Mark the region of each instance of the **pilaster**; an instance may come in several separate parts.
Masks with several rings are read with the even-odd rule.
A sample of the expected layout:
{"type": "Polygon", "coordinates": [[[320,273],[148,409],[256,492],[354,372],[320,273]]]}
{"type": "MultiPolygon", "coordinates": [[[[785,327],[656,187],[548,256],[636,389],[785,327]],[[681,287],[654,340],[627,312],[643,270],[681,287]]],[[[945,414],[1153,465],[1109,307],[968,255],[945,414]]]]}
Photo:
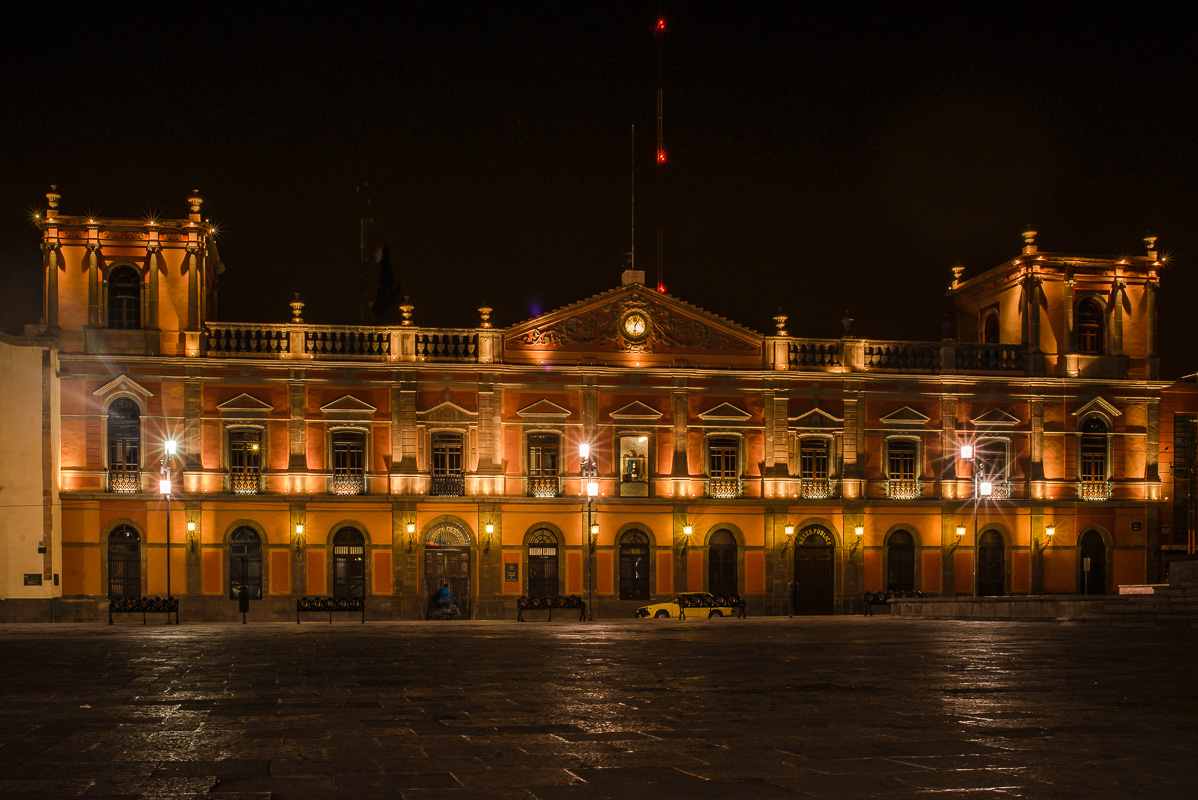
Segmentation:
{"type": "Polygon", "coordinates": [[[688,423],[688,397],[685,378],[674,378],[674,389],[672,394],[673,438],[673,452],[671,476],[676,479],[689,477],[689,467],[687,453],[688,423]]]}
{"type": "Polygon", "coordinates": [[[307,444],[306,440],[307,428],[307,401],[306,384],[304,380],[305,374],[303,370],[290,370],[290,381],[288,385],[289,415],[289,454],[288,469],[293,472],[307,470],[307,444]]]}

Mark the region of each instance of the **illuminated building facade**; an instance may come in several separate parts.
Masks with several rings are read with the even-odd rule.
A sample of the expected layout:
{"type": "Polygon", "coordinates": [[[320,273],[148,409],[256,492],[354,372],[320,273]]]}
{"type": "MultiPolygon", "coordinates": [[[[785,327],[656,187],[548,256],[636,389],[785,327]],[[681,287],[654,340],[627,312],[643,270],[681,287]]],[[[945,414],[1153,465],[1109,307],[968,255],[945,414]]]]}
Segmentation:
{"type": "Polygon", "coordinates": [[[753,614],[815,614],[853,613],[864,590],[922,591],[926,595],[1015,595],[1113,592],[1121,584],[1157,583],[1170,556],[1193,547],[1195,386],[1160,381],[1156,329],[1159,256],[1151,238],[1145,255],[1115,260],[1040,252],[1030,230],[1017,257],[974,277],[952,276],[953,336],[931,342],[799,338],[786,331],[786,316],[766,336],[647,287],[633,270],[617,288],[507,328],[493,327],[486,307],[474,329],[424,328],[407,305],[397,327],[310,325],[297,298],[287,324],[215,321],[215,284],[222,267],[196,195],[186,219],[154,221],[65,216],[54,192],[41,226],[46,274],[43,322],[0,348],[15,370],[5,414],[25,414],[3,430],[28,461],[6,456],[3,469],[32,499],[0,538],[7,557],[4,593],[7,618],[100,619],[110,597],[168,594],[181,597],[183,620],[232,619],[239,586],[250,590],[253,618],[286,619],[302,596],[362,597],[370,619],[422,619],[438,586],[450,583],[463,615],[514,619],[517,595],[590,595],[596,618],[630,617],[637,606],[682,590],[742,595],[753,614]],[[158,480],[167,461],[173,477],[169,520],[158,480]]]}

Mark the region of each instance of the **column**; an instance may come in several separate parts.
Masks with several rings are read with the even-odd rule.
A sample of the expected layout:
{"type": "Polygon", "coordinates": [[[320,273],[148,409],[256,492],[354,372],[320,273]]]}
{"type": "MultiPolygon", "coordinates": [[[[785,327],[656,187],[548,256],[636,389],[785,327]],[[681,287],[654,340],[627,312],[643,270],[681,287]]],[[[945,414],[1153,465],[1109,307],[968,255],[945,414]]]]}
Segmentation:
{"type": "MultiPolygon", "coordinates": [[[[96,327],[101,326],[100,303],[100,286],[98,260],[99,241],[89,238],[87,245],[88,287],[88,325],[96,327]]],[[[96,231],[92,228],[89,232],[89,236],[96,236],[96,231]]]]}
{"type": "Polygon", "coordinates": [[[58,327],[58,315],[59,311],[58,294],[58,276],[60,256],[60,246],[57,241],[50,240],[48,232],[47,239],[43,245],[45,252],[44,262],[46,271],[45,292],[45,316],[44,321],[49,331],[58,327]]]}
{"type": "MultiPolygon", "coordinates": [[[[1030,470],[1030,477],[1033,482],[1040,482],[1045,479],[1043,464],[1044,422],[1044,402],[1042,398],[1033,398],[1030,403],[1031,425],[1030,455],[1031,459],[1030,470]]],[[[1032,497],[1036,496],[1035,490],[1032,497]]]]}
{"type": "Polygon", "coordinates": [[[147,271],[148,275],[147,298],[147,308],[146,327],[156,329],[160,327],[159,316],[159,261],[160,245],[152,242],[147,248],[147,271]]]}
{"type": "Polygon", "coordinates": [[[1111,324],[1111,350],[1110,355],[1119,356],[1124,355],[1123,344],[1123,299],[1126,283],[1124,279],[1120,278],[1115,280],[1112,295],[1111,324]]]}
{"type": "Polygon", "coordinates": [[[200,290],[199,275],[199,248],[194,242],[187,245],[186,252],[186,260],[188,276],[188,306],[187,331],[198,331],[200,326],[200,303],[199,294],[200,290]]]}
{"type": "Polygon", "coordinates": [[[673,415],[673,457],[671,474],[673,478],[689,478],[689,468],[687,452],[688,418],[688,405],[685,379],[675,377],[672,397],[673,415]]]}
{"type": "Polygon", "coordinates": [[[1074,293],[1075,281],[1071,275],[1065,282],[1064,313],[1065,311],[1065,353],[1071,353],[1075,352],[1074,309],[1075,302],[1074,293]]]}
{"type": "Polygon", "coordinates": [[[306,399],[306,385],[303,381],[305,374],[303,370],[291,370],[289,375],[288,394],[289,418],[289,452],[288,471],[307,471],[306,430],[306,399]]]}

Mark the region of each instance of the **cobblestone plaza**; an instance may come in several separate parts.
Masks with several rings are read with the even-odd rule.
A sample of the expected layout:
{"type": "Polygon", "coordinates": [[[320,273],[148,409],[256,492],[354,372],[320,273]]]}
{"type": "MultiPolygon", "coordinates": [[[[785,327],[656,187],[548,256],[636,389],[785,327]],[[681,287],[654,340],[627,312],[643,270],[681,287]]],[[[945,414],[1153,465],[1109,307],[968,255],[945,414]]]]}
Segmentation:
{"type": "Polygon", "coordinates": [[[935,798],[1192,798],[1198,781],[1192,738],[1198,706],[1192,683],[1198,632],[1189,628],[1066,626],[1033,623],[917,622],[884,618],[830,617],[793,619],[530,622],[223,624],[170,626],[123,619],[116,625],[1,625],[0,796],[7,798],[448,798],[935,798]]]}

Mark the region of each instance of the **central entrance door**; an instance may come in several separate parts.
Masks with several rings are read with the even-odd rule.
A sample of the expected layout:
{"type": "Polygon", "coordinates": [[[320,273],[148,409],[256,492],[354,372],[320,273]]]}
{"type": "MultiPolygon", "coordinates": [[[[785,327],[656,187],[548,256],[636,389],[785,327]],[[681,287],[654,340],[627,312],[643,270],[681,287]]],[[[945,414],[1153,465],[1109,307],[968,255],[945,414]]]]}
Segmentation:
{"type": "Polygon", "coordinates": [[[799,615],[828,615],[834,612],[833,540],[830,532],[820,526],[812,526],[803,530],[796,538],[794,566],[795,598],[794,614],[799,615]]]}
{"type": "Polygon", "coordinates": [[[428,536],[425,542],[424,574],[426,586],[426,618],[437,612],[436,593],[444,583],[449,585],[460,616],[467,619],[471,617],[470,553],[468,533],[454,525],[447,524],[434,529],[428,536]]]}

